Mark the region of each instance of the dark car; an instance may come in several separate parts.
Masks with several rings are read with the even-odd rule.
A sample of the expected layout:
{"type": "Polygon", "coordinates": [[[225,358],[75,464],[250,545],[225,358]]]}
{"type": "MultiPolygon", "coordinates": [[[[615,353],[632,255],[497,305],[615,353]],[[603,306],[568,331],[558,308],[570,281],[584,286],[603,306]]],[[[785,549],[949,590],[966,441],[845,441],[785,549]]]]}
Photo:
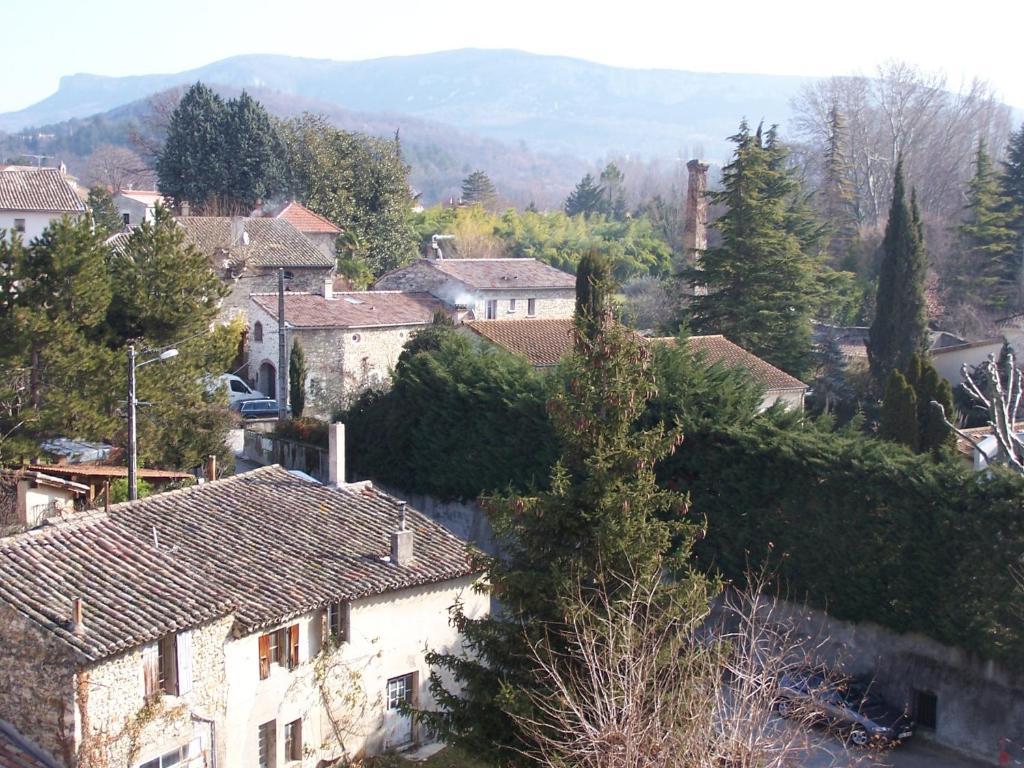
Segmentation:
{"type": "Polygon", "coordinates": [[[242,402],[239,407],[239,413],[243,419],[277,418],[279,413],[279,406],[277,401],[272,399],[254,399],[242,402]]]}
{"type": "Polygon", "coordinates": [[[779,714],[784,717],[805,717],[848,735],[849,741],[856,746],[893,746],[913,736],[914,724],[905,711],[889,704],[871,690],[871,682],[847,678],[834,678],[811,670],[784,674],[780,680],[776,704],[779,714]]]}

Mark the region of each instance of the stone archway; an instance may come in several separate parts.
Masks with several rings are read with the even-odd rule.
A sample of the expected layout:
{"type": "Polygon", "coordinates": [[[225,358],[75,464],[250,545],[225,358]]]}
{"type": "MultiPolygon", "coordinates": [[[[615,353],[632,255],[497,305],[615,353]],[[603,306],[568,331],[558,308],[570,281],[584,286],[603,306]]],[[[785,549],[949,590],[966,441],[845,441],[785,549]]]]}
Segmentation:
{"type": "Polygon", "coordinates": [[[270,361],[264,361],[261,365],[259,369],[258,389],[269,398],[276,399],[276,379],[277,375],[275,366],[270,361]]]}

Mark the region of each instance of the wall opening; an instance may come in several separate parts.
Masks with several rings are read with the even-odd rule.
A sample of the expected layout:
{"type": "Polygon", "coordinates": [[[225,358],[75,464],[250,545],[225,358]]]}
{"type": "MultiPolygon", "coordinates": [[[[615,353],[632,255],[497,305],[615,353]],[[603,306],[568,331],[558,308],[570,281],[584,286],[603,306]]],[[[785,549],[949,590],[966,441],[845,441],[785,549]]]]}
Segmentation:
{"type": "Polygon", "coordinates": [[[932,692],[914,689],[913,694],[913,710],[912,714],[916,724],[920,727],[932,730],[936,730],[937,716],[937,695],[932,692]]]}

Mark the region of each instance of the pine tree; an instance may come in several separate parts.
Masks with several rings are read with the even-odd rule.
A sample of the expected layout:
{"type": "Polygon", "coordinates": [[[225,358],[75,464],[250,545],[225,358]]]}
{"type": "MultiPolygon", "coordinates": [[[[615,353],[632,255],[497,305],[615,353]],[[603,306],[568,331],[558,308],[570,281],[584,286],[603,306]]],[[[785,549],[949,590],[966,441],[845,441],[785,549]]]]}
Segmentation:
{"type": "Polygon", "coordinates": [[[197,82],[186,91],[171,117],[165,142],[158,158],[156,168],[160,190],[176,204],[188,201],[198,213],[208,210],[215,214],[221,196],[227,185],[228,169],[225,164],[226,117],[227,113],[223,100],[207,86],[197,82]]]}
{"type": "Polygon", "coordinates": [[[246,215],[261,201],[265,201],[280,191],[282,184],[281,147],[276,131],[266,110],[243,90],[238,98],[230,100],[226,105],[223,165],[225,169],[225,186],[220,192],[223,201],[222,212],[246,215]]]}
{"type": "Polygon", "coordinates": [[[890,374],[882,403],[879,427],[879,435],[885,439],[905,445],[917,453],[919,448],[918,400],[913,388],[899,370],[893,370],[890,374]]]}
{"type": "Polygon", "coordinates": [[[706,250],[699,269],[684,270],[683,279],[706,287],[706,295],[698,295],[691,301],[689,324],[697,333],[720,333],[773,364],[799,377],[809,370],[811,359],[810,315],[819,300],[816,293],[817,256],[806,251],[816,239],[818,231],[800,199],[799,186],[785,165],[785,151],[772,130],[765,141],[760,128],[752,134],[744,121],[731,140],[737,145],[733,159],[723,170],[723,189],[708,195],[713,203],[728,207],[713,225],[721,234],[721,245],[706,250]]]}
{"type": "Polygon", "coordinates": [[[1012,227],[1012,215],[1009,202],[1003,194],[983,141],[979,141],[975,159],[975,173],[968,185],[968,196],[963,223],[959,226],[960,256],[954,279],[955,296],[961,302],[993,312],[1010,312],[1016,303],[1018,266],[1017,246],[1018,238],[1012,227]]]}
{"type": "Polygon", "coordinates": [[[848,137],[845,122],[837,104],[833,103],[829,110],[828,123],[828,134],[823,165],[823,181],[821,213],[829,232],[826,248],[831,265],[848,269],[852,255],[852,250],[858,236],[854,194],[851,181],[851,170],[848,154],[848,137]]]}
{"type": "MultiPolygon", "coordinates": [[[[530,495],[487,499],[487,508],[504,556],[488,561],[488,583],[502,601],[503,613],[479,620],[460,615],[455,618],[472,654],[430,653],[427,660],[439,669],[431,675],[431,689],[441,712],[424,714],[426,722],[439,728],[443,736],[496,765],[525,760],[519,750],[530,745],[511,714],[545,715],[530,709],[530,694],[538,689],[527,649],[541,637],[551,639],[573,613],[576,590],[613,588],[616,574],[648,579],[661,570],[674,578],[661,581],[661,595],[679,597],[683,611],[704,611],[710,589],[704,578],[683,571],[695,530],[682,521],[687,507],[686,496],[657,487],[653,468],[681,441],[681,434],[660,424],[644,430],[637,425],[655,388],[648,349],[632,332],[612,321],[610,304],[605,303],[599,332],[593,337],[588,334],[589,321],[581,318],[575,332],[576,356],[568,365],[565,389],[554,396],[548,408],[563,451],[552,471],[549,490],[530,495]],[[457,694],[444,683],[448,674],[461,688],[457,694]]],[[[559,663],[576,664],[570,652],[559,663]]]]}
{"type": "Polygon", "coordinates": [[[601,212],[620,222],[626,218],[627,210],[624,186],[624,176],[621,170],[613,163],[609,163],[600,174],[600,184],[604,194],[604,198],[601,212]]]}
{"type": "Polygon", "coordinates": [[[586,217],[601,213],[604,209],[604,189],[596,183],[592,175],[588,173],[583,178],[576,186],[565,201],[564,210],[568,216],[582,215],[586,217]]]}
{"type": "Polygon", "coordinates": [[[105,239],[121,231],[124,227],[123,220],[116,207],[109,191],[104,186],[96,185],[89,189],[86,205],[90,212],[95,227],[98,234],[105,239]]]}
{"type": "Polygon", "coordinates": [[[289,385],[289,401],[292,418],[297,419],[301,418],[304,410],[306,395],[305,381],[308,373],[304,352],[297,337],[293,342],[288,365],[289,385]]]}
{"type": "Polygon", "coordinates": [[[1011,133],[1000,179],[1001,190],[1005,201],[1005,212],[1008,218],[1009,225],[1016,235],[1014,269],[1014,275],[1018,288],[1014,298],[1018,307],[1024,302],[1024,123],[1018,131],[1011,133]]]}
{"type": "Polygon", "coordinates": [[[888,381],[892,370],[905,369],[914,353],[927,351],[927,330],[924,296],[924,283],[926,259],[921,233],[920,218],[915,201],[907,207],[901,160],[895,170],[892,204],[882,246],[883,253],[878,280],[875,318],[870,328],[868,348],[869,363],[876,382],[888,381]]]}
{"type": "Polygon", "coordinates": [[[484,171],[479,169],[474,171],[462,181],[462,202],[469,205],[479,205],[489,209],[494,203],[497,196],[497,191],[494,184],[484,171]]]}

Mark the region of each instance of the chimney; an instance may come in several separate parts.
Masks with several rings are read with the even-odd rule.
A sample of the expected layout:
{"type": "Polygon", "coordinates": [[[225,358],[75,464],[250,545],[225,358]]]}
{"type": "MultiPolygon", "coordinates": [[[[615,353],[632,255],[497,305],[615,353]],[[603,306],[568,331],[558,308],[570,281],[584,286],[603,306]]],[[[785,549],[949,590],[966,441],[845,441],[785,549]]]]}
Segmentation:
{"type": "Polygon", "coordinates": [[[700,257],[707,247],[708,202],[706,197],[708,164],[695,159],[686,163],[689,172],[686,204],[684,220],[683,244],[684,256],[690,264],[699,265],[700,257]]]}
{"type": "Polygon", "coordinates": [[[399,529],[391,534],[390,542],[391,548],[391,562],[397,565],[405,565],[411,562],[414,556],[414,531],[406,528],[406,501],[398,501],[399,529]]]}
{"type": "Polygon", "coordinates": [[[333,288],[334,278],[329,276],[324,278],[323,295],[326,300],[333,300],[333,288]]]}
{"type": "Polygon", "coordinates": [[[216,470],[217,466],[216,455],[212,454],[207,456],[204,472],[204,477],[207,482],[213,482],[216,478],[216,470]]]}
{"type": "Polygon", "coordinates": [[[230,246],[233,247],[244,243],[245,225],[245,219],[240,216],[231,216],[231,235],[230,246]]]}
{"type": "Polygon", "coordinates": [[[180,215],[184,217],[190,216],[190,205],[187,200],[183,200],[180,204],[180,215]]]}
{"type": "Polygon", "coordinates": [[[85,634],[85,628],[83,618],[83,602],[81,598],[73,598],[72,613],[70,631],[77,636],[81,636],[85,634]]]}
{"type": "Polygon", "coordinates": [[[337,422],[329,425],[329,484],[336,486],[345,485],[345,428],[343,423],[337,422]]]}

